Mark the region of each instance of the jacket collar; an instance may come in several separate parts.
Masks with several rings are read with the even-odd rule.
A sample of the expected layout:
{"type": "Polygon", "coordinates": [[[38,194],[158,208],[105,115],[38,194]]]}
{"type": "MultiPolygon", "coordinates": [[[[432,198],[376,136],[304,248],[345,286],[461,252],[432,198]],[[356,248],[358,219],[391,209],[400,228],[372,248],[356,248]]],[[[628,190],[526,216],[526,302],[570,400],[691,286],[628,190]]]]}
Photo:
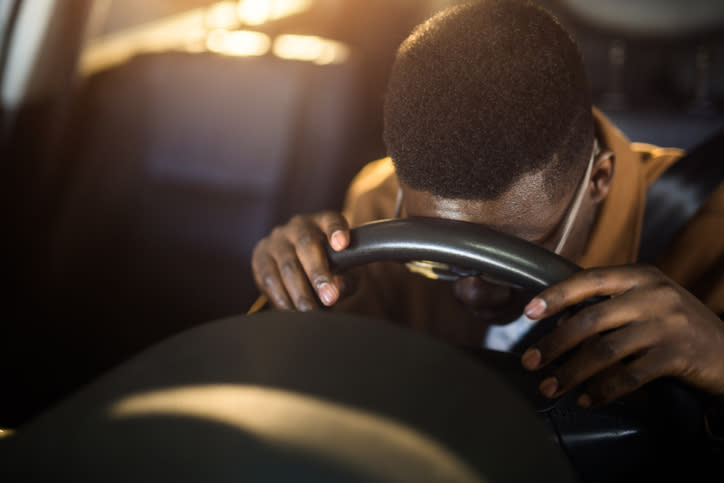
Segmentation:
{"type": "Polygon", "coordinates": [[[647,184],[645,173],[638,154],[632,150],[630,140],[617,128],[606,117],[600,110],[594,107],[593,111],[597,138],[603,150],[609,149],[615,153],[615,166],[609,194],[600,207],[597,218],[589,238],[586,250],[578,263],[585,268],[596,266],[634,263],[637,257],[644,213],[647,184]]]}

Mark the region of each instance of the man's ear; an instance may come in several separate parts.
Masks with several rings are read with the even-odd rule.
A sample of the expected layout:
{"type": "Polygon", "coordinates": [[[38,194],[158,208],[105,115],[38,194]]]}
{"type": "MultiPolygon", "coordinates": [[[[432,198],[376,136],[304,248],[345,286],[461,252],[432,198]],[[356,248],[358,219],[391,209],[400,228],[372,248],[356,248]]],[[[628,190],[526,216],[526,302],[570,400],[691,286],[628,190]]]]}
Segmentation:
{"type": "Polygon", "coordinates": [[[590,189],[590,198],[596,204],[600,203],[605,200],[609,192],[615,170],[615,153],[610,150],[604,150],[596,158],[592,169],[590,189]]]}

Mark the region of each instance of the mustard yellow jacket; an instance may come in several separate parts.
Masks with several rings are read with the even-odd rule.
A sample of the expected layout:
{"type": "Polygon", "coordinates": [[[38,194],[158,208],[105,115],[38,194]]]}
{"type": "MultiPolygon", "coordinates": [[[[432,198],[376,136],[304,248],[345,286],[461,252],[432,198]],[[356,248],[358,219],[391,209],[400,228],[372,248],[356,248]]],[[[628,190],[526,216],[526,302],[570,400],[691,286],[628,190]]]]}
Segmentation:
{"type": "MultiPolygon", "coordinates": [[[[585,252],[578,264],[585,268],[635,263],[637,257],[645,205],[646,190],[661,173],[685,153],[680,149],[659,147],[641,143],[633,143],[598,110],[594,109],[598,139],[602,147],[610,149],[616,153],[615,171],[609,194],[600,210],[585,252]]],[[[423,331],[457,344],[468,345],[483,338],[487,329],[455,299],[449,286],[442,282],[426,279],[409,273],[400,264],[381,262],[357,269],[359,285],[353,295],[339,304],[335,309],[379,317],[423,331]]],[[[656,263],[659,268],[702,300],[717,314],[724,313],[724,185],[723,183],[671,244],[656,263]]],[[[398,184],[391,158],[385,158],[370,163],[361,170],[350,185],[345,202],[344,213],[352,227],[371,221],[393,217],[398,184]]]]}

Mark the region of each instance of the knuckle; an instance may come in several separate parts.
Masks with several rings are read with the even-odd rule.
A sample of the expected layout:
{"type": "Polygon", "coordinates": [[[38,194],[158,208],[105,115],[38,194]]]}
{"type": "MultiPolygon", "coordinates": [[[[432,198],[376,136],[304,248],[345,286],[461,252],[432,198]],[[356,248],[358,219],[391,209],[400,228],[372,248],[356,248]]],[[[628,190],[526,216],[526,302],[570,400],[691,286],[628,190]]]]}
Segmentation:
{"type": "Polygon", "coordinates": [[[580,312],[576,318],[577,320],[577,326],[578,330],[588,333],[594,330],[598,322],[601,318],[602,314],[602,309],[596,305],[593,305],[580,312]]]}
{"type": "Polygon", "coordinates": [[[289,300],[286,293],[283,289],[279,290],[276,289],[267,291],[266,294],[269,298],[272,303],[276,308],[284,310],[289,310],[292,308],[289,300]]]}
{"type": "Polygon", "coordinates": [[[606,283],[608,276],[606,271],[598,268],[594,268],[583,272],[582,276],[585,277],[587,283],[597,289],[601,288],[606,283]]]}
{"type": "Polygon", "coordinates": [[[328,228],[329,231],[332,232],[338,230],[345,230],[348,228],[348,224],[344,216],[340,213],[336,211],[327,211],[322,213],[321,219],[322,219],[328,228]]]}
{"type": "Polygon", "coordinates": [[[315,304],[307,295],[302,295],[295,298],[295,303],[298,308],[303,311],[308,311],[314,308],[315,304]]]}
{"type": "Polygon", "coordinates": [[[262,250],[267,246],[269,242],[269,238],[268,237],[264,237],[260,239],[259,239],[255,245],[254,246],[254,252],[257,252],[262,250]]]}
{"type": "Polygon", "coordinates": [[[648,264],[637,264],[628,267],[630,271],[631,287],[638,287],[648,285],[659,286],[665,283],[663,273],[655,266],[648,264]]]}
{"type": "Polygon", "coordinates": [[[636,265],[639,270],[653,278],[659,278],[663,275],[659,268],[653,265],[649,264],[639,264],[636,265]]]}
{"type": "Polygon", "coordinates": [[[277,296],[273,298],[273,302],[276,308],[283,311],[292,311],[293,309],[288,301],[282,296],[277,296]]]}
{"type": "Polygon", "coordinates": [[[687,305],[685,299],[682,293],[675,287],[665,282],[663,282],[656,285],[653,289],[653,297],[652,298],[656,300],[660,311],[665,310],[668,315],[667,319],[673,321],[677,315],[682,315],[685,313],[684,308],[687,305]]]}
{"type": "Polygon", "coordinates": [[[672,310],[666,319],[668,327],[672,332],[677,333],[683,333],[689,336],[689,319],[687,315],[684,311],[680,310],[672,310]]]}
{"type": "Polygon", "coordinates": [[[328,277],[324,274],[322,272],[318,271],[314,270],[316,271],[313,271],[309,274],[309,278],[315,288],[317,288],[322,284],[329,281],[328,277]]]}
{"type": "Polygon", "coordinates": [[[286,237],[286,233],[285,235],[286,227],[284,226],[278,226],[274,228],[270,234],[269,238],[273,240],[278,240],[287,238],[286,237]]]}
{"type": "Polygon", "coordinates": [[[288,225],[295,225],[303,224],[306,217],[305,215],[298,214],[291,217],[288,223],[288,225]]]}
{"type": "Polygon", "coordinates": [[[287,224],[286,227],[294,232],[295,231],[304,230],[308,226],[309,216],[299,214],[292,217],[287,224]]]}
{"type": "Polygon", "coordinates": [[[684,306],[684,298],[681,292],[680,292],[670,285],[667,285],[661,289],[662,295],[666,301],[670,304],[670,306],[679,308],[684,306]]]}
{"type": "Polygon", "coordinates": [[[596,359],[605,361],[609,361],[615,358],[618,353],[618,347],[615,342],[608,338],[602,337],[593,342],[590,349],[593,355],[596,359]]]}
{"type": "Polygon", "coordinates": [[[298,270],[298,265],[295,259],[289,258],[285,258],[280,261],[279,269],[282,276],[286,278],[295,274],[298,270]]]}
{"type": "Polygon", "coordinates": [[[554,286],[549,289],[541,298],[545,300],[549,306],[559,306],[565,301],[566,297],[566,292],[564,288],[560,286],[554,286]]]}
{"type": "Polygon", "coordinates": [[[297,239],[297,246],[305,249],[310,247],[314,245],[317,240],[317,237],[314,237],[308,230],[304,230],[297,239]]]}
{"type": "Polygon", "coordinates": [[[260,274],[259,279],[263,288],[269,291],[273,290],[276,284],[275,281],[275,277],[269,272],[264,272],[260,274]]]}
{"type": "Polygon", "coordinates": [[[668,283],[663,281],[656,284],[655,289],[658,296],[663,300],[669,303],[676,305],[681,302],[682,298],[678,290],[674,287],[668,283]]]}
{"type": "Polygon", "coordinates": [[[669,358],[669,363],[671,375],[681,375],[687,372],[688,366],[688,358],[682,353],[678,353],[669,358]]]}
{"type": "Polygon", "coordinates": [[[338,213],[336,211],[332,210],[324,210],[326,211],[321,211],[318,215],[319,218],[331,221],[338,217],[338,213]]]}
{"type": "Polygon", "coordinates": [[[326,219],[330,221],[331,222],[343,222],[344,218],[342,214],[337,211],[333,210],[326,210],[321,213],[321,217],[326,219]]]}

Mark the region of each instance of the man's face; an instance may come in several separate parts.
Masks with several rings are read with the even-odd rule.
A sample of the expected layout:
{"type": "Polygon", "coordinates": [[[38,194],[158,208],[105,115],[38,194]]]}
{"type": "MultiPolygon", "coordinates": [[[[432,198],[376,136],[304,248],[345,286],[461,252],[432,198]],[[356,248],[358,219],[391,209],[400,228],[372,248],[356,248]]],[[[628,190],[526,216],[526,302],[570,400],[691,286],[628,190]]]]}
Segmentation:
{"type": "MultiPolygon", "coordinates": [[[[562,236],[566,219],[570,212],[576,190],[558,199],[551,199],[545,189],[543,171],[522,177],[498,199],[486,201],[445,199],[402,185],[405,215],[442,218],[478,223],[493,229],[531,242],[553,251],[562,236]]],[[[490,278],[466,277],[453,282],[453,291],[457,298],[474,312],[484,321],[490,323],[507,323],[520,316],[525,305],[535,294],[511,288],[490,278]]],[[[576,262],[583,253],[595,216],[595,206],[598,200],[591,196],[589,187],[585,186],[583,200],[579,211],[575,216],[568,239],[559,255],[576,262]]],[[[594,183],[586,179],[584,183],[594,183]]]]}

